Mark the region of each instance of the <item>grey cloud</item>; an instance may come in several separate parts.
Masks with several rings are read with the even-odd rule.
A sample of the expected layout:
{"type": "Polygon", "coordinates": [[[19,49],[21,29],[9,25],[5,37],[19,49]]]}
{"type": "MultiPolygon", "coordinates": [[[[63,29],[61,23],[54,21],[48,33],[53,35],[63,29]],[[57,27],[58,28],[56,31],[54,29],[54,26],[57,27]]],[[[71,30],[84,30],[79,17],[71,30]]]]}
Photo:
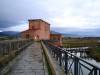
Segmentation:
{"type": "MultiPolygon", "coordinates": [[[[0,30],[6,29],[5,28],[5,27],[7,28],[18,25],[28,23],[28,19],[40,18],[44,20],[45,20],[51,24],[51,28],[52,27],[54,26],[52,26],[53,24],[56,28],[52,28],[52,29],[60,32],[60,31],[65,32],[71,32],[84,31],[86,30],[77,29],[77,25],[76,28],[58,28],[56,27],[59,23],[59,22],[57,23],[52,20],[54,18],[60,17],[62,19],[64,18],[63,15],[65,10],[69,12],[67,9],[67,7],[70,11],[70,15],[66,16],[65,16],[66,18],[65,19],[69,16],[74,17],[81,16],[81,18],[85,20],[85,23],[86,21],[91,29],[92,26],[90,24],[95,21],[97,24],[98,25],[92,25],[95,26],[99,27],[100,22],[99,21],[99,17],[100,19],[99,15],[97,20],[94,19],[94,16],[92,19],[91,15],[87,15],[91,12],[90,10],[87,12],[85,11],[86,7],[85,9],[84,5],[87,1],[86,0],[78,1],[79,2],[75,1],[74,2],[70,0],[72,2],[66,3],[68,2],[64,2],[68,0],[61,0],[63,1],[54,0],[56,1],[52,0],[0,0],[0,30]]],[[[66,13],[64,14],[66,15],[66,13]]]]}
{"type": "Polygon", "coordinates": [[[34,0],[1,0],[0,5],[1,6],[0,9],[0,28],[8,27],[16,25],[18,25],[24,22],[24,23],[28,23],[27,22],[28,19],[39,18],[48,19],[46,18],[51,16],[50,15],[47,10],[46,12],[39,3],[38,1],[34,0]]]}
{"type": "Polygon", "coordinates": [[[69,27],[65,28],[67,27],[62,28],[64,27],[53,27],[51,28],[52,32],[53,30],[60,33],[88,33],[88,34],[92,33],[90,34],[95,33],[99,34],[100,32],[100,27],[92,29],[91,28],[89,29],[81,29],[69,27]]]}
{"type": "Polygon", "coordinates": [[[79,29],[75,28],[77,29],[73,28],[53,28],[50,30],[54,31],[53,30],[60,33],[71,34],[73,34],[77,35],[75,34],[82,36],[91,36],[94,37],[92,36],[96,37],[100,37],[100,33],[99,35],[100,31],[100,28],[92,29],[79,29]]]}

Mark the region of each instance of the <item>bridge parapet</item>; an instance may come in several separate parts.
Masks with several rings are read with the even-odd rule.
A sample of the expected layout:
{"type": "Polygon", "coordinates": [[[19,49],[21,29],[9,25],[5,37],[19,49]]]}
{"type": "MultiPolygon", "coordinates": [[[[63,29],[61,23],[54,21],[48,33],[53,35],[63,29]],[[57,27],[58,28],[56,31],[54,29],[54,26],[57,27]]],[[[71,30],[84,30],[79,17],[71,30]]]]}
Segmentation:
{"type": "Polygon", "coordinates": [[[55,60],[56,61],[60,64],[59,65],[64,71],[66,75],[100,75],[100,68],[99,67],[92,64],[74,55],[67,51],[65,50],[67,49],[63,49],[59,47],[53,45],[47,41],[43,41],[43,42],[48,49],[50,53],[53,57],[55,60]],[[73,59],[70,58],[73,57],[73,59]]]}
{"type": "Polygon", "coordinates": [[[8,40],[0,41],[0,55],[6,55],[11,54],[12,51],[17,50],[15,51],[20,51],[22,49],[26,47],[31,43],[34,41],[31,39],[19,39],[17,40],[8,40]]]}

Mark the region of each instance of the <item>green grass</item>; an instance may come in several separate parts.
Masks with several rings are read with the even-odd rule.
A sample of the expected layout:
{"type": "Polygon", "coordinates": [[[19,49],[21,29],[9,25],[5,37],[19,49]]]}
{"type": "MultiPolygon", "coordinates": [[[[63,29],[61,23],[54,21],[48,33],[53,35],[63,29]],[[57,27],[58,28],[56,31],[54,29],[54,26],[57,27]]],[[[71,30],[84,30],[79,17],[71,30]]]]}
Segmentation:
{"type": "Polygon", "coordinates": [[[69,42],[67,43],[63,43],[63,47],[76,47],[89,46],[95,46],[99,43],[95,42],[91,42],[93,43],[89,42],[84,42],[86,43],[78,42],[69,42]]]}
{"type": "Polygon", "coordinates": [[[48,75],[53,75],[49,62],[44,49],[43,44],[42,46],[43,52],[45,59],[46,64],[48,71],[48,75]]]}
{"type": "Polygon", "coordinates": [[[100,53],[100,47],[96,47],[95,51],[96,49],[96,53],[100,53]]]}
{"type": "Polygon", "coordinates": [[[89,56],[98,62],[100,62],[100,47],[96,48],[94,48],[89,54],[89,56]]]}

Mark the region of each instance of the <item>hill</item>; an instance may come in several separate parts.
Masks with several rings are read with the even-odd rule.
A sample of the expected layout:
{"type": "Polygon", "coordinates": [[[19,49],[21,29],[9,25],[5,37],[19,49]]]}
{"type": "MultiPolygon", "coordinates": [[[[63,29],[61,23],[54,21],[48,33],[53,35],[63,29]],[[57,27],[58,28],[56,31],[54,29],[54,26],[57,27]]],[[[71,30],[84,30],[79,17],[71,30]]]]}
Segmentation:
{"type": "Polygon", "coordinates": [[[7,36],[21,36],[21,32],[11,31],[3,31],[5,32],[0,32],[0,36],[2,37],[7,36]]]}
{"type": "Polygon", "coordinates": [[[55,31],[51,31],[52,34],[61,34],[55,31]]]}
{"type": "Polygon", "coordinates": [[[0,33],[0,37],[1,37],[10,36],[6,34],[3,34],[1,31],[0,33]]]}
{"type": "MultiPolygon", "coordinates": [[[[54,31],[51,30],[51,33],[56,34],[62,34],[62,37],[99,37],[99,35],[95,33],[96,34],[89,34],[91,33],[85,34],[87,33],[80,33],[82,32],[78,33],[73,32],[75,33],[61,33],[54,31]]],[[[0,32],[0,37],[10,36],[19,37],[21,36],[21,32],[13,31],[3,31],[5,32],[0,32]]]]}
{"type": "Polygon", "coordinates": [[[51,33],[56,34],[62,34],[63,37],[79,37],[81,36],[77,34],[67,33],[60,33],[55,31],[51,31],[51,33]]]}
{"type": "Polygon", "coordinates": [[[5,31],[1,33],[3,34],[10,35],[11,36],[16,34],[20,32],[12,31],[5,31]]]}

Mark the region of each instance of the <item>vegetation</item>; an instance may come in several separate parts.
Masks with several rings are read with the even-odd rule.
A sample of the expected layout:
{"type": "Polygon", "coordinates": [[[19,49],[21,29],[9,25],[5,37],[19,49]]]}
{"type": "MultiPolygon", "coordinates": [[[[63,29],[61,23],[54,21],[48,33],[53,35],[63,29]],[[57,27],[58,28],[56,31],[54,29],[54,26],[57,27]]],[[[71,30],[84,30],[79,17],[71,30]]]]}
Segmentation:
{"type": "Polygon", "coordinates": [[[98,42],[91,42],[93,43],[89,42],[66,42],[68,43],[63,43],[63,47],[72,47],[70,48],[74,47],[78,47],[91,46],[95,46],[99,44],[98,42]]]}
{"type": "Polygon", "coordinates": [[[18,38],[20,37],[11,36],[8,36],[4,37],[0,37],[0,41],[9,40],[19,39],[18,38]]]}
{"type": "Polygon", "coordinates": [[[17,50],[13,50],[10,54],[6,55],[0,55],[0,69],[1,69],[9,63],[9,61],[13,60],[13,58],[15,58],[19,52],[17,50]]]}
{"type": "Polygon", "coordinates": [[[8,55],[3,55],[1,56],[0,57],[0,67],[2,67],[9,62],[10,56],[8,55]]]}
{"type": "Polygon", "coordinates": [[[43,44],[42,46],[43,52],[45,59],[46,64],[48,71],[48,75],[53,75],[49,62],[44,49],[43,44]]]}
{"type": "Polygon", "coordinates": [[[9,63],[9,61],[10,61],[18,54],[17,50],[15,50],[10,53],[12,54],[6,55],[1,55],[0,58],[0,68],[4,67],[5,65],[9,63]]]}
{"type": "Polygon", "coordinates": [[[67,48],[71,47],[69,48],[74,47],[79,47],[90,46],[94,47],[90,53],[87,54],[90,55],[90,57],[94,59],[99,62],[100,62],[100,42],[97,41],[100,41],[100,38],[64,38],[63,41],[63,47],[67,47],[67,48]]]}
{"type": "Polygon", "coordinates": [[[100,38],[63,38],[63,47],[78,47],[91,46],[100,46],[100,42],[97,41],[100,41],[100,38]]]}
{"type": "Polygon", "coordinates": [[[100,62],[100,47],[97,47],[93,48],[93,49],[89,54],[92,58],[99,62],[100,62]]]}
{"type": "Polygon", "coordinates": [[[100,53],[100,47],[96,47],[95,49],[96,53],[100,53]]]}
{"type": "Polygon", "coordinates": [[[90,57],[94,59],[98,62],[100,62],[100,53],[97,53],[95,49],[93,49],[89,54],[90,57]]]}

